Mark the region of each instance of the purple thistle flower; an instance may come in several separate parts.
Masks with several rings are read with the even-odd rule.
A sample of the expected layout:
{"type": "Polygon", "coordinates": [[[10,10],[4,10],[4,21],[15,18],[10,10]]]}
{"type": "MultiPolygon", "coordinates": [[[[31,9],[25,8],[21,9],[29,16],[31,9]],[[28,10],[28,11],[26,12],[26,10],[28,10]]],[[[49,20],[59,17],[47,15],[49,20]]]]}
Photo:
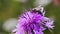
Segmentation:
{"type": "Polygon", "coordinates": [[[34,8],[29,11],[24,13],[23,15],[19,16],[18,25],[17,23],[16,29],[12,32],[15,32],[15,34],[45,34],[42,32],[48,28],[51,29],[53,29],[54,25],[53,27],[53,23],[54,21],[49,18],[48,18],[44,16],[45,12],[43,8],[44,7],[36,7],[38,8],[34,8]]]}

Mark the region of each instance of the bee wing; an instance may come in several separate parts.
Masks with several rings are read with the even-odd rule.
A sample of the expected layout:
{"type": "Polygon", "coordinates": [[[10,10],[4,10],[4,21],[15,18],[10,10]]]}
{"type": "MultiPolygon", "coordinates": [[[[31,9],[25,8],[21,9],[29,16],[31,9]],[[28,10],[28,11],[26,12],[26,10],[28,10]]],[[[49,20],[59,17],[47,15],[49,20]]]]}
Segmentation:
{"type": "Polygon", "coordinates": [[[45,11],[43,7],[41,7],[41,10],[40,10],[43,16],[45,15],[45,11]]]}

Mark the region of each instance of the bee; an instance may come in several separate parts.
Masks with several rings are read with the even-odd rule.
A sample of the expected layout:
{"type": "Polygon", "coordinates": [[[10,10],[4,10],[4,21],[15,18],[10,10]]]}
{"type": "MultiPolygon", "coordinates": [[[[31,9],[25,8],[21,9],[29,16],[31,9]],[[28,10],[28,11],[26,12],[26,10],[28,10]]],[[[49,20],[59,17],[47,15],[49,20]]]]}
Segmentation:
{"type": "Polygon", "coordinates": [[[35,12],[39,12],[38,13],[44,16],[45,12],[44,8],[41,6],[37,6],[39,7],[33,8],[34,13],[35,12]]]}

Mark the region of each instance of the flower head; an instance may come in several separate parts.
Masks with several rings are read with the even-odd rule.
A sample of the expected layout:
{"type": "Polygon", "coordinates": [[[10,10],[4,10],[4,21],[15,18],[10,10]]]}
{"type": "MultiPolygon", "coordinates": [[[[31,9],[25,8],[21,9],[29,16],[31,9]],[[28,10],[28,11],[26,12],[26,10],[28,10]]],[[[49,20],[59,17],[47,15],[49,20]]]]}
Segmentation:
{"type": "Polygon", "coordinates": [[[15,30],[12,32],[15,32],[15,34],[44,34],[43,31],[47,29],[48,28],[49,28],[53,29],[54,25],[53,27],[53,21],[49,20],[51,19],[44,16],[45,12],[43,8],[44,7],[39,7],[37,8],[31,9],[30,11],[26,12],[20,16],[19,15],[18,23],[15,30]]]}

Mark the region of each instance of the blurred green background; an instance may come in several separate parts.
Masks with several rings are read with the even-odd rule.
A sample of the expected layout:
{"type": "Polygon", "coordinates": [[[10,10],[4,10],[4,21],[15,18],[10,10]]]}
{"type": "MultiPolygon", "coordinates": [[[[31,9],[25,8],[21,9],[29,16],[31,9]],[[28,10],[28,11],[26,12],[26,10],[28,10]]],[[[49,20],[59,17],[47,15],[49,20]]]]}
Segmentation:
{"type": "MultiPolygon", "coordinates": [[[[14,28],[17,22],[18,16],[19,15],[25,11],[26,10],[24,9],[29,10],[29,8],[33,8],[39,6],[40,5],[44,6],[44,7],[46,11],[46,15],[47,17],[51,17],[55,18],[55,23],[54,21],[55,27],[53,31],[54,33],[53,34],[60,34],[60,6],[55,6],[53,2],[54,1],[48,2],[51,0],[44,0],[46,1],[42,0],[0,0],[0,34],[10,34],[14,28]],[[39,2],[42,1],[44,2],[39,2]],[[45,1],[45,5],[44,3],[45,1]]],[[[47,30],[43,32],[46,34],[52,34],[49,30],[47,30]]]]}

